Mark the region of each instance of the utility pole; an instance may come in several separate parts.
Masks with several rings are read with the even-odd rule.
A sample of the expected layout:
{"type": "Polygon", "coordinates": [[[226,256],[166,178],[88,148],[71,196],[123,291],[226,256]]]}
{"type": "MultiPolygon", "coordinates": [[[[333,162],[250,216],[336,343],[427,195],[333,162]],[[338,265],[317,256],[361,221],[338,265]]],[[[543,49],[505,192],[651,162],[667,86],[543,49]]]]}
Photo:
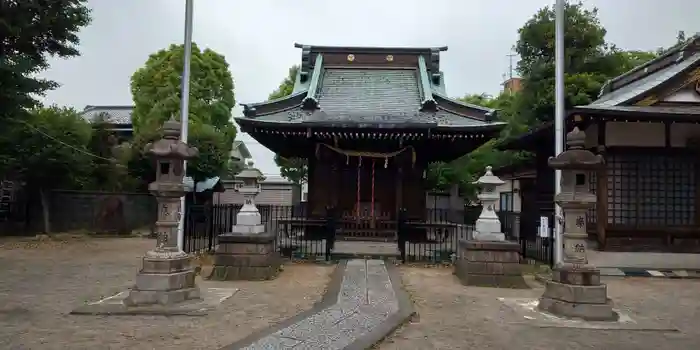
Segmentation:
{"type": "Polygon", "coordinates": [[[507,58],[508,56],[509,62],[508,74],[503,74],[503,82],[504,80],[503,87],[504,87],[503,91],[508,93],[509,94],[513,94],[513,84],[512,80],[514,76],[513,73],[514,70],[513,65],[514,58],[518,55],[512,52],[506,55],[507,58]]]}
{"type": "Polygon", "coordinates": [[[509,59],[509,69],[508,71],[509,79],[512,79],[513,77],[513,73],[514,69],[513,65],[514,61],[514,57],[518,56],[516,55],[518,54],[514,53],[511,52],[510,54],[506,55],[509,59]]]}

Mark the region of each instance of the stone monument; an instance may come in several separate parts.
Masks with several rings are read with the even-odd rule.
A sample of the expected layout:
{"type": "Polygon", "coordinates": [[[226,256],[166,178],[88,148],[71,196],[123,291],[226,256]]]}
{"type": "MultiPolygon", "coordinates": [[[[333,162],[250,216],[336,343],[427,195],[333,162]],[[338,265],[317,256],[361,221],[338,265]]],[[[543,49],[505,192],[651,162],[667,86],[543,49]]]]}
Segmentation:
{"type": "Polygon", "coordinates": [[[279,274],[281,263],[281,257],[275,248],[276,234],[266,229],[261,220],[261,216],[255,204],[255,198],[261,191],[260,181],[264,179],[263,174],[257,169],[253,167],[253,162],[249,161],[245,169],[235,177],[242,182],[236,190],[244,196],[244,204],[236,216],[236,224],[232,228],[232,232],[219,235],[214,260],[214,265],[210,278],[214,280],[267,280],[275,278],[279,274]]]}
{"type": "Polygon", "coordinates": [[[458,257],[455,266],[455,273],[462,283],[466,285],[515,288],[529,288],[523,278],[520,263],[520,244],[506,240],[504,234],[501,230],[501,224],[495,210],[495,206],[499,198],[496,188],[505,182],[493,175],[492,168],[488,166],[484,175],[474,182],[481,190],[478,197],[483,207],[482,212],[476,222],[472,240],[459,240],[458,257]]]}
{"type": "Polygon", "coordinates": [[[588,263],[586,252],[587,248],[586,217],[587,210],[595,205],[596,196],[589,191],[588,173],[601,168],[604,164],[604,158],[584,149],[586,134],[577,127],[566,135],[568,150],[548,160],[549,166],[562,171],[561,182],[561,192],[555,196],[555,201],[562,209],[564,231],[562,237],[563,261],[554,268],[551,280],[546,281],[545,290],[539,301],[538,309],[560,316],[595,321],[614,321],[619,317],[613,310],[611,300],[607,298],[607,286],[600,283],[600,271],[588,263]]]}
{"type": "Polygon", "coordinates": [[[180,249],[177,244],[178,225],[181,213],[181,197],[185,195],[184,182],[184,160],[192,159],[198,155],[198,150],[179,140],[181,124],[172,118],[162,126],[163,138],[145,146],[145,152],[156,159],[156,180],[148,186],[150,191],[156,198],[158,203],[158,215],[156,224],[157,242],[155,249],[148,251],[142,259],[142,267],[136,277],[136,283],[124,301],[127,306],[153,305],[151,304],[167,305],[200,298],[199,290],[195,283],[195,274],[189,255],[180,249]]]}

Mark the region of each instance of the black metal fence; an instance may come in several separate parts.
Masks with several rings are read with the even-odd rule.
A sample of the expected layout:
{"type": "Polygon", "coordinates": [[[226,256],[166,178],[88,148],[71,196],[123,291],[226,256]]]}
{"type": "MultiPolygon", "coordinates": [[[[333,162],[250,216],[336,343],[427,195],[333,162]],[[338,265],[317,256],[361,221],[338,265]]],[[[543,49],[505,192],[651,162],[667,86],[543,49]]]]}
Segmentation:
{"type": "MultiPolygon", "coordinates": [[[[409,217],[403,210],[394,221],[388,220],[382,227],[388,225],[396,228],[395,239],[381,244],[395,244],[400,259],[405,262],[422,262],[443,263],[452,262],[456,257],[459,241],[472,238],[475,222],[482,207],[468,207],[463,210],[427,209],[423,217],[409,217]]],[[[273,232],[277,235],[276,248],[283,256],[294,259],[319,260],[333,260],[333,251],[336,244],[336,239],[342,239],[345,230],[353,229],[352,219],[341,218],[335,210],[329,209],[323,213],[310,213],[303,203],[295,206],[282,206],[258,205],[262,221],[266,228],[266,232],[273,232]]],[[[242,205],[230,204],[221,205],[191,205],[187,207],[184,248],[188,253],[210,252],[215,249],[218,235],[230,232],[236,223],[236,216],[242,205]]],[[[523,263],[553,264],[553,243],[551,238],[525,237],[518,235],[522,224],[520,213],[510,212],[498,212],[503,231],[508,240],[521,242],[523,263]]],[[[528,224],[539,225],[539,219],[528,224]]]]}

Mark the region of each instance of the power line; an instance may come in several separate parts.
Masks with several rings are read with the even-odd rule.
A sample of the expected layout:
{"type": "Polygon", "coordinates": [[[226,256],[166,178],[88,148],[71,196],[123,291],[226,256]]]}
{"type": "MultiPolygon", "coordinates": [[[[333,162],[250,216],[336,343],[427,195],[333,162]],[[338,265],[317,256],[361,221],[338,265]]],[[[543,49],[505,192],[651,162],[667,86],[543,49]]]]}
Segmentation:
{"type": "MultiPolygon", "coordinates": [[[[36,132],[49,139],[64,146],[81,153],[94,158],[112,162],[114,161],[114,159],[110,159],[96,155],[82,148],[69,144],[46,133],[34,126],[25,121],[16,119],[10,119],[13,121],[19,122],[25,125],[36,132]]],[[[282,176],[278,173],[263,173],[263,175],[268,176],[282,176]]],[[[261,144],[258,142],[252,142],[256,144],[261,144]]]]}
{"type": "Polygon", "coordinates": [[[115,159],[110,159],[96,155],[84,149],[71,145],[48,134],[37,128],[25,121],[16,119],[10,119],[23,124],[47,138],[64,146],[89,156],[99,159],[111,162],[115,159]]]}

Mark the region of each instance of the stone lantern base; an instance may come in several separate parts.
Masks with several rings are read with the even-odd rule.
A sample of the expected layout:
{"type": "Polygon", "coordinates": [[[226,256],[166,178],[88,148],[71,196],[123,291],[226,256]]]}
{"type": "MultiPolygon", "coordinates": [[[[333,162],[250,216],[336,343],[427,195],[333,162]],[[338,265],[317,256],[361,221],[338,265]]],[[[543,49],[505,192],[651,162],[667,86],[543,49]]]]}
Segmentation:
{"type": "Polygon", "coordinates": [[[162,305],[169,305],[200,298],[200,292],[195,283],[195,271],[192,267],[190,257],[184,253],[175,253],[171,256],[166,256],[170,253],[150,252],[142,259],[142,269],[137,273],[135,284],[124,301],[127,306],[136,306],[157,304],[162,305]]]}
{"type": "Polygon", "coordinates": [[[281,257],[275,248],[276,236],[270,233],[256,233],[251,231],[264,231],[264,225],[244,226],[246,233],[229,233],[218,236],[218,245],[215,253],[213,270],[209,278],[213,280],[268,280],[276,278],[280,271],[281,263],[281,257]]]}
{"type": "Polygon", "coordinates": [[[607,286],[600,283],[600,271],[590,266],[577,267],[564,265],[556,268],[552,273],[552,280],[546,281],[545,286],[545,291],[539,301],[538,309],[555,315],[570,318],[577,318],[592,321],[616,321],[619,317],[617,313],[613,311],[613,303],[607,296],[607,286]]]}
{"type": "Polygon", "coordinates": [[[501,241],[474,241],[460,240],[458,250],[458,258],[455,264],[455,274],[464,285],[528,289],[529,287],[524,280],[520,263],[520,246],[517,242],[501,241]]]}

